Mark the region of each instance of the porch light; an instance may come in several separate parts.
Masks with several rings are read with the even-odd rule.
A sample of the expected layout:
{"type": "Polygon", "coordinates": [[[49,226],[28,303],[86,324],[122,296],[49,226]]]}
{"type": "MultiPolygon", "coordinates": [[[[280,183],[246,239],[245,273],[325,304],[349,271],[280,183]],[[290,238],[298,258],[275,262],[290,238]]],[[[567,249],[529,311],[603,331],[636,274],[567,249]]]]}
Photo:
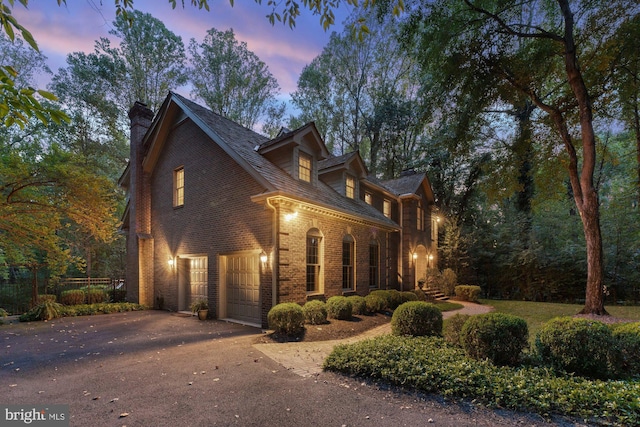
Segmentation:
{"type": "Polygon", "coordinates": [[[175,264],[175,262],[173,258],[169,258],[168,263],[168,264],[171,270],[172,268],[173,270],[173,268],[175,264]]]}
{"type": "Polygon", "coordinates": [[[268,260],[268,256],[263,250],[260,254],[260,260],[263,265],[264,266],[265,266],[268,260]]]}
{"type": "Polygon", "coordinates": [[[298,216],[298,212],[297,211],[293,211],[295,212],[288,213],[284,215],[285,222],[286,221],[290,221],[294,219],[298,216]]]}
{"type": "Polygon", "coordinates": [[[412,258],[415,263],[416,259],[417,261],[418,255],[415,251],[412,255],[412,258]]]}

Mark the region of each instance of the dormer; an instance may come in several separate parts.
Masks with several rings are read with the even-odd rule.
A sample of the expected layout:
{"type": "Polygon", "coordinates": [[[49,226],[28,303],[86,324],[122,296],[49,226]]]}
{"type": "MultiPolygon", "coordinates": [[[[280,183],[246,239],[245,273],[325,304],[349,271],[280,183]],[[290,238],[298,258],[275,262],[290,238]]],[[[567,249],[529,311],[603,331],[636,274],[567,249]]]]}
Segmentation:
{"type": "Polygon", "coordinates": [[[274,139],[266,142],[257,147],[256,151],[271,162],[287,172],[295,179],[313,185],[317,185],[318,175],[318,162],[328,158],[330,154],[321,138],[321,137],[313,121],[293,131],[282,129],[278,136],[274,139]]]}
{"type": "Polygon", "coordinates": [[[332,157],[319,162],[318,168],[319,178],[325,183],[330,186],[338,193],[348,198],[355,199],[359,198],[360,190],[360,180],[366,178],[367,174],[366,167],[358,151],[336,157],[332,157]]]}

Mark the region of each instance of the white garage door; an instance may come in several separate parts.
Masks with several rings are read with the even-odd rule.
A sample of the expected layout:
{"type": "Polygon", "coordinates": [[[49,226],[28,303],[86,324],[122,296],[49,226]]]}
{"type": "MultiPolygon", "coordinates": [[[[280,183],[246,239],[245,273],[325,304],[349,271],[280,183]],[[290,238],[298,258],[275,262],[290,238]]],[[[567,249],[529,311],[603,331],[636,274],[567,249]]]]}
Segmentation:
{"type": "Polygon", "coordinates": [[[226,255],[226,269],[225,276],[227,303],[227,317],[235,320],[261,325],[261,317],[259,283],[259,256],[255,254],[226,255]]]}

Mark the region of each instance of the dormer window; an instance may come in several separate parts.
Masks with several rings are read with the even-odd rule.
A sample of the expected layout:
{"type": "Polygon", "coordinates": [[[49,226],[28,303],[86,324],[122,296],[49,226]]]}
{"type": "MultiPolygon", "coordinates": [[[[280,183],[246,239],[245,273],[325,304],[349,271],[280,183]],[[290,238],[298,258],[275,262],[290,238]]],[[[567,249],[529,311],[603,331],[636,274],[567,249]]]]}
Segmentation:
{"type": "Polygon", "coordinates": [[[372,197],[371,193],[366,192],[365,195],[365,203],[369,204],[367,205],[372,205],[372,197]]]}
{"type": "Polygon", "coordinates": [[[298,161],[298,174],[300,180],[307,182],[311,182],[311,178],[312,160],[310,156],[303,152],[299,152],[298,161]]]}
{"type": "Polygon", "coordinates": [[[385,217],[390,218],[391,218],[391,201],[386,199],[385,198],[383,205],[383,213],[385,217]]]}
{"type": "Polygon", "coordinates": [[[347,175],[346,180],[346,197],[353,199],[355,198],[355,179],[351,176],[347,175]]]}

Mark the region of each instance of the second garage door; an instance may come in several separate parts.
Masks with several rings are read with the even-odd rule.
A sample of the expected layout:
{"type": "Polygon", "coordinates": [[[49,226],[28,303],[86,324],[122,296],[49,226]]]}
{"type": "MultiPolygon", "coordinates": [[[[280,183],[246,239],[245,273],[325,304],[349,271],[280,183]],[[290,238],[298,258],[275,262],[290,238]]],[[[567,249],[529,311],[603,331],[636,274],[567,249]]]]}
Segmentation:
{"type": "Polygon", "coordinates": [[[259,255],[253,254],[225,255],[226,262],[222,264],[227,268],[223,273],[225,278],[226,290],[226,317],[231,319],[258,325],[262,324],[261,323],[259,268],[259,255]]]}

